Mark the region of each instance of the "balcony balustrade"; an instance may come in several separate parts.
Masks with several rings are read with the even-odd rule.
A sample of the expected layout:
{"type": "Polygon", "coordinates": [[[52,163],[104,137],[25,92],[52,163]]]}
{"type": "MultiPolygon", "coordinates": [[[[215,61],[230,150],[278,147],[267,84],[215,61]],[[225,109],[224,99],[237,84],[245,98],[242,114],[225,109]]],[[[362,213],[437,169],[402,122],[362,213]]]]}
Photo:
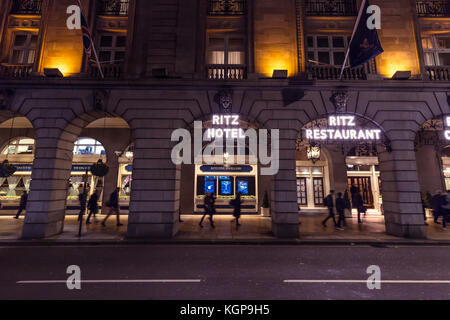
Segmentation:
{"type": "Polygon", "coordinates": [[[0,78],[5,79],[26,78],[30,77],[32,73],[33,69],[32,65],[20,65],[4,64],[0,64],[0,78]]]}
{"type": "MultiPolygon", "coordinates": [[[[326,65],[314,65],[310,64],[312,65],[307,65],[307,71],[314,80],[339,80],[341,71],[341,67],[338,67],[326,65]]],[[[344,69],[342,80],[366,80],[368,74],[375,74],[376,72],[375,68],[370,66],[369,63],[353,69],[349,68],[344,69]]]]}
{"type": "Polygon", "coordinates": [[[426,66],[425,69],[426,75],[428,80],[433,81],[450,81],[450,66],[426,66]]]}
{"type": "MultiPolygon", "coordinates": [[[[123,74],[123,65],[121,64],[103,64],[102,63],[101,68],[106,79],[118,79],[122,78],[123,74]]],[[[88,70],[88,76],[91,78],[101,78],[101,75],[97,65],[89,65],[88,70]]]]}
{"type": "Polygon", "coordinates": [[[246,79],[247,74],[246,73],[246,65],[207,65],[207,78],[210,80],[241,80],[246,79]]]}

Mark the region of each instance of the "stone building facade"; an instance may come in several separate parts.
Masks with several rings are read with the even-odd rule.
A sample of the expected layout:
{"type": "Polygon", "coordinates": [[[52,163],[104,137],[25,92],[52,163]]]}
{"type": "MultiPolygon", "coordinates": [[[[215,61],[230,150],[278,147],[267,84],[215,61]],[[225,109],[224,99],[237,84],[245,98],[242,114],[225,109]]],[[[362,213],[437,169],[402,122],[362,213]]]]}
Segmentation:
{"type": "MultiPolygon", "coordinates": [[[[255,211],[259,212],[265,193],[269,194],[273,235],[281,237],[299,237],[299,183],[305,183],[298,168],[305,167],[307,140],[301,138],[304,127],[336,113],[336,93],[342,93],[347,98],[340,113],[354,115],[368,126],[382,130],[383,140],[373,144],[375,152],[366,158],[374,158],[371,184],[383,201],[373,200],[373,205],[384,214],[387,233],[401,237],[426,238],[421,199],[424,193],[445,188],[445,141],[442,137],[442,118],[449,113],[448,89],[450,40],[450,11],[438,1],[390,0],[370,2],[380,6],[382,11],[382,29],[378,32],[385,52],[361,68],[346,71],[342,81],[338,80],[339,71],[358,11],[360,1],[276,0],[151,0],[81,1],[106,76],[102,80],[95,65],[89,62],[83,50],[81,30],[69,30],[66,24],[68,7],[77,3],[73,0],[5,0],[0,3],[0,138],[4,146],[19,136],[34,138],[30,193],[22,236],[26,238],[45,238],[62,232],[68,204],[68,187],[74,160],[74,145],[80,137],[91,137],[101,142],[110,171],[104,181],[103,193],[104,197],[117,187],[120,163],[128,147],[133,145],[131,194],[127,206],[129,214],[128,237],[174,237],[180,225],[179,215],[196,212],[194,200],[195,166],[172,164],[171,155],[176,142],[170,141],[173,131],[180,128],[192,130],[194,121],[210,122],[212,115],[223,112],[216,97],[225,90],[231,99],[231,113],[239,114],[242,122],[259,128],[280,130],[280,170],[274,177],[258,177],[255,211]],[[406,80],[392,79],[395,71],[411,71],[411,77],[406,80]],[[47,69],[58,69],[63,76],[53,78],[47,69]],[[288,76],[276,76],[275,70],[286,70],[288,76]],[[441,124],[430,129],[430,120],[441,124]],[[375,186],[373,181],[379,177],[381,184],[375,186]],[[425,138],[436,133],[437,140],[425,138]]],[[[332,189],[343,192],[349,188],[350,167],[368,163],[348,162],[359,154],[350,153],[352,145],[329,144],[322,146],[322,155],[318,160],[325,180],[314,179],[314,165],[309,173],[313,182],[321,183],[321,194],[311,187],[314,207],[320,207],[319,198],[332,189]]]]}

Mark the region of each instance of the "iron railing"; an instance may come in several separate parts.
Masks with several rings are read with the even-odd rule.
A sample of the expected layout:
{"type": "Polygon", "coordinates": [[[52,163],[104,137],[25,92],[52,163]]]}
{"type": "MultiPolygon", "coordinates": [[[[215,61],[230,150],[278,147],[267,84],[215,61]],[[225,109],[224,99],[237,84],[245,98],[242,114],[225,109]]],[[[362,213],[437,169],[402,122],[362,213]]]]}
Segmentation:
{"type": "Polygon", "coordinates": [[[245,65],[231,65],[216,64],[212,65],[207,65],[207,79],[212,80],[241,80],[246,79],[246,70],[247,70],[245,65]]]}
{"type": "Polygon", "coordinates": [[[11,13],[16,14],[33,14],[40,15],[41,13],[42,5],[42,1],[44,0],[14,0],[12,6],[11,13]]]}
{"type": "Polygon", "coordinates": [[[129,0],[99,0],[98,5],[97,14],[103,15],[116,16],[128,16],[129,8],[129,0]]]}
{"type": "Polygon", "coordinates": [[[305,12],[307,16],[357,16],[357,8],[355,0],[306,0],[306,10],[305,12]]]}
{"type": "Polygon", "coordinates": [[[436,0],[432,1],[417,1],[416,3],[416,7],[417,15],[420,17],[449,17],[450,15],[450,1],[446,0],[436,0]]]}
{"type": "Polygon", "coordinates": [[[246,0],[209,0],[208,5],[208,15],[245,15],[246,11],[246,0]]]}

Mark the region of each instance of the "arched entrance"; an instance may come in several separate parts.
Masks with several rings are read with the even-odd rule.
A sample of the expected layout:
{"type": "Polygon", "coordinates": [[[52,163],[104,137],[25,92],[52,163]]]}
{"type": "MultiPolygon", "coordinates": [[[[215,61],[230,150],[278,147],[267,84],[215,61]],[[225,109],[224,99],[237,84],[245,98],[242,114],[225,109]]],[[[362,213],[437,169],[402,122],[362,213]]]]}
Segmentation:
{"type": "MultiPolygon", "coordinates": [[[[180,191],[180,210],[182,222],[177,237],[201,238],[206,239],[242,237],[256,238],[271,234],[271,220],[269,207],[266,215],[263,210],[264,198],[271,197],[271,177],[261,175],[261,164],[258,160],[258,145],[252,146],[249,137],[238,142],[249,129],[253,129],[257,136],[259,125],[241,118],[236,115],[229,114],[228,117],[236,116],[236,123],[220,123],[219,115],[213,115],[213,120],[208,119],[202,123],[201,131],[206,141],[202,141],[202,156],[192,159],[192,164],[183,164],[179,165],[181,178],[180,191]],[[199,227],[199,222],[204,213],[204,200],[207,193],[214,193],[216,197],[216,226],[214,230],[206,227],[209,221],[205,221],[205,228],[199,227]],[[230,203],[240,192],[242,201],[241,212],[241,227],[237,228],[233,221],[233,207],[230,203]],[[216,149],[211,147],[218,139],[223,140],[220,148],[216,149]],[[217,158],[218,162],[211,162],[205,158],[207,154],[217,158]],[[225,139],[228,131],[229,139],[225,139]]],[[[192,127],[190,132],[192,137],[196,136],[192,127]]],[[[194,149],[194,141],[191,148],[194,149]]]]}
{"type": "Polygon", "coordinates": [[[307,226],[302,233],[315,232],[321,232],[320,225],[321,219],[329,213],[324,204],[324,199],[333,189],[336,198],[339,192],[346,203],[345,218],[353,218],[352,223],[359,226],[349,226],[349,231],[385,233],[381,191],[380,164],[378,156],[379,152],[390,154],[390,142],[380,126],[371,120],[353,113],[334,113],[312,121],[304,126],[297,141],[296,165],[297,187],[297,195],[300,213],[304,216],[321,217],[316,219],[316,225],[309,232],[307,226]],[[352,199],[358,192],[361,196],[366,213],[361,215],[362,225],[358,225],[357,208],[352,208],[352,199]],[[371,227],[366,227],[366,222],[371,227]],[[371,226],[372,222],[376,223],[371,226]]]}

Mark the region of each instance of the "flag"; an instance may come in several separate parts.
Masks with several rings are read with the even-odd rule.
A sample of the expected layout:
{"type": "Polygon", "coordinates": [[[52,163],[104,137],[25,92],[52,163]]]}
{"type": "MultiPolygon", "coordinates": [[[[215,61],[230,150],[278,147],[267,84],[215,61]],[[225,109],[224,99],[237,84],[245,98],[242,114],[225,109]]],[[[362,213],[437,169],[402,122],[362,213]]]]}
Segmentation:
{"type": "Polygon", "coordinates": [[[357,26],[353,35],[351,42],[349,46],[349,52],[350,64],[351,68],[357,67],[365,63],[375,57],[384,52],[378,37],[377,28],[369,29],[367,26],[367,22],[371,15],[372,14],[367,13],[368,7],[370,6],[368,0],[366,0],[361,7],[360,16],[357,22],[357,26]]]}
{"type": "Polygon", "coordinates": [[[80,0],[78,0],[78,5],[80,9],[80,16],[82,33],[83,39],[83,43],[85,50],[87,56],[89,60],[94,62],[97,64],[101,77],[104,78],[103,72],[96,52],[94,44],[87,22],[83,13],[80,0]]]}

